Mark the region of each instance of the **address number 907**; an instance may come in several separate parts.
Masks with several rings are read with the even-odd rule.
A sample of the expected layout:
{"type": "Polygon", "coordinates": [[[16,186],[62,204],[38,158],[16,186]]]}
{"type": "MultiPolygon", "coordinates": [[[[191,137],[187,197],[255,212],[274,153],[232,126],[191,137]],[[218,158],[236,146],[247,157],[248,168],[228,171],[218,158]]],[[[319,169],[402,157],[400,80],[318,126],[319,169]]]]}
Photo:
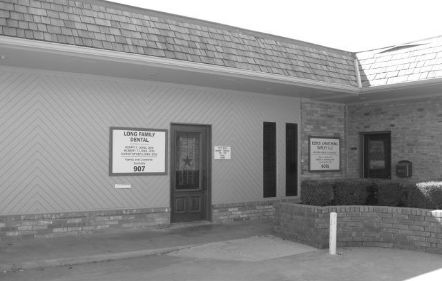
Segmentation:
{"type": "Polygon", "coordinates": [[[145,166],[133,166],[134,172],[141,172],[145,170],[145,166]]]}

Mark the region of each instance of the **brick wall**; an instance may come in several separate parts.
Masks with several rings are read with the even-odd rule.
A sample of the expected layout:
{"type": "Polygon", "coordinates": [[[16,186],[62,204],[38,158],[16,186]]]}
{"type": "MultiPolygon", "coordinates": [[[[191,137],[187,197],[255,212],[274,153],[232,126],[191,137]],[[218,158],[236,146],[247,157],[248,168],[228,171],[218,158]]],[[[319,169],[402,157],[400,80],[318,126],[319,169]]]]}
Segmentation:
{"type": "Polygon", "coordinates": [[[341,247],[353,246],[376,247],[384,247],[417,250],[442,254],[442,210],[429,210],[408,208],[361,206],[338,206],[324,207],[310,206],[288,203],[280,203],[275,205],[275,230],[284,238],[302,242],[320,248],[328,248],[329,230],[329,212],[338,212],[337,235],[337,244],[341,247]]]}
{"type": "Polygon", "coordinates": [[[213,205],[212,214],[212,218],[213,222],[218,223],[226,223],[238,221],[260,220],[263,221],[272,221],[274,218],[274,201],[261,201],[257,202],[252,202],[229,204],[221,204],[213,205]]]}
{"type": "Polygon", "coordinates": [[[72,235],[77,235],[83,233],[87,233],[114,228],[115,229],[140,228],[168,224],[170,215],[168,208],[156,208],[152,209],[137,209],[106,211],[83,212],[61,213],[26,215],[16,215],[0,216],[0,239],[44,238],[72,235]]]}
{"type": "Polygon", "coordinates": [[[341,104],[319,102],[306,99],[303,99],[301,104],[302,124],[300,131],[301,133],[301,179],[322,179],[341,178],[345,176],[346,167],[345,134],[345,105],[341,104]],[[341,157],[340,160],[341,171],[337,172],[309,172],[309,136],[336,137],[340,138],[341,157]]]}
{"type": "MultiPolygon", "coordinates": [[[[106,211],[102,211],[59,213],[27,215],[14,215],[0,216],[0,240],[7,239],[18,239],[49,238],[82,234],[108,230],[109,229],[131,229],[151,227],[170,224],[170,215],[169,208],[152,208],[150,209],[133,209],[106,211]]],[[[215,223],[228,223],[240,221],[250,221],[254,220],[265,221],[273,221],[275,209],[274,204],[281,201],[281,199],[274,199],[272,200],[225,204],[217,204],[212,206],[212,221],[215,223]]],[[[282,199],[283,202],[297,202],[297,199],[282,199]]]]}
{"type": "Polygon", "coordinates": [[[249,221],[253,220],[268,221],[273,221],[275,214],[275,207],[274,205],[280,202],[290,202],[295,203],[299,202],[299,199],[275,199],[271,200],[251,202],[238,203],[226,204],[219,204],[213,205],[212,212],[212,221],[215,223],[227,223],[239,221],[249,221]]]}
{"type": "Polygon", "coordinates": [[[442,102],[442,97],[408,100],[381,103],[350,105],[348,107],[348,147],[351,148],[348,153],[348,177],[360,177],[360,156],[361,152],[360,135],[361,132],[370,132],[391,131],[392,165],[392,178],[396,180],[395,170],[395,166],[399,160],[410,160],[413,164],[413,177],[408,180],[413,181],[442,179],[442,102]]]}

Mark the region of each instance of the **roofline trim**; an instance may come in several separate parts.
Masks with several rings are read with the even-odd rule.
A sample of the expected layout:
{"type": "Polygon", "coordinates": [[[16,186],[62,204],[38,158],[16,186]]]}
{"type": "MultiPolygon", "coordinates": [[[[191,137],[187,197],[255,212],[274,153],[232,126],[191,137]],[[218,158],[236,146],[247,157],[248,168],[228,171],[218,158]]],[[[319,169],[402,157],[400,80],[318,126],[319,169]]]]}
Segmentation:
{"type": "Polygon", "coordinates": [[[227,76],[244,78],[249,79],[257,79],[264,80],[268,82],[279,83],[317,89],[337,91],[353,94],[358,94],[358,88],[353,86],[340,85],[338,84],[311,80],[280,75],[227,67],[172,59],[116,51],[94,48],[35,40],[4,36],[0,35],[0,46],[7,46],[27,50],[31,49],[49,53],[67,55],[79,57],[89,58],[93,57],[98,59],[142,65],[148,65],[171,69],[192,71],[209,74],[222,74],[227,76]]]}
{"type": "Polygon", "coordinates": [[[344,93],[358,95],[366,95],[372,93],[386,92],[407,87],[417,87],[421,86],[442,84],[442,78],[438,78],[387,85],[373,86],[367,88],[354,86],[348,86],[330,83],[280,75],[214,65],[158,57],[93,48],[35,40],[19,38],[0,35],[0,46],[7,46],[27,50],[31,49],[43,52],[87,58],[93,57],[98,59],[142,65],[147,65],[178,70],[193,71],[208,74],[220,74],[232,77],[248,79],[259,79],[274,83],[279,83],[323,90],[338,91],[344,93]]]}

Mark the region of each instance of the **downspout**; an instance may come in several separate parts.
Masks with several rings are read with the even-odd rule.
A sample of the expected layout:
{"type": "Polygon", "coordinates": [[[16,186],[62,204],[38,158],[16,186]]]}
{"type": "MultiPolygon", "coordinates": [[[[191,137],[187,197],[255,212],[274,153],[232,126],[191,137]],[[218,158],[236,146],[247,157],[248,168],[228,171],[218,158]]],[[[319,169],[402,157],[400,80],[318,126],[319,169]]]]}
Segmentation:
{"type": "Polygon", "coordinates": [[[349,156],[350,152],[349,145],[348,126],[348,117],[349,119],[348,110],[348,106],[346,103],[344,106],[344,124],[345,128],[344,129],[345,141],[346,157],[346,161],[345,172],[344,177],[347,178],[349,173],[349,156]]]}
{"type": "Polygon", "coordinates": [[[356,75],[356,78],[359,90],[360,89],[362,89],[362,85],[360,72],[358,59],[356,58],[355,57],[354,63],[356,75]]]}
{"type": "MultiPolygon", "coordinates": [[[[344,114],[345,125],[344,131],[345,129],[345,136],[346,156],[346,162],[345,177],[348,177],[349,171],[349,153],[350,155],[349,134],[348,132],[349,128],[349,115],[348,106],[346,103],[344,114]]],[[[363,89],[362,88],[361,75],[360,76],[359,62],[357,58],[355,58],[354,61],[354,65],[355,69],[356,79],[358,86],[359,90],[363,89]]]]}

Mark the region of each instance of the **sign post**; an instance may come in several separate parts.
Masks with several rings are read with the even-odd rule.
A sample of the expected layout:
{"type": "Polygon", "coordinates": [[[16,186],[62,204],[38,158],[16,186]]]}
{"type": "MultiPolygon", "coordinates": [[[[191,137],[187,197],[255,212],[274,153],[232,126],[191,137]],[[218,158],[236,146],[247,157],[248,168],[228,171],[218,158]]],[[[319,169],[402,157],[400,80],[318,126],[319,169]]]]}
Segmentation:
{"type": "Polygon", "coordinates": [[[329,254],[332,255],[336,255],[337,231],[337,213],[335,212],[331,212],[330,215],[330,222],[329,241],[329,254]]]}

